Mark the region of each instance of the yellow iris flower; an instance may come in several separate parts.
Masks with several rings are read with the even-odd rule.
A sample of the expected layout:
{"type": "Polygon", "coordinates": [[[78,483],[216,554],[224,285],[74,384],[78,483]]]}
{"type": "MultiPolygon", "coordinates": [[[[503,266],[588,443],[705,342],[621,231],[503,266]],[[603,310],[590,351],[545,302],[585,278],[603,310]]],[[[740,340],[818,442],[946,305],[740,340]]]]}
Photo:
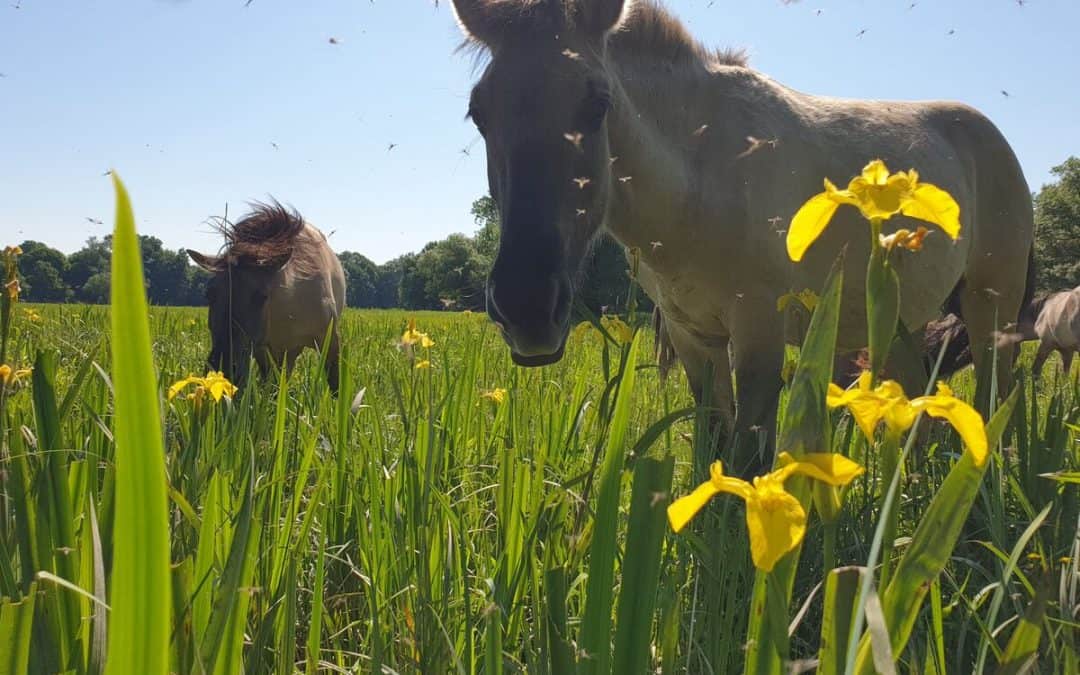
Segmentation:
{"type": "Polygon", "coordinates": [[[16,278],[7,282],[4,287],[11,302],[17,302],[21,289],[19,280],[16,278]]]}
{"type": "Polygon", "coordinates": [[[882,160],[874,160],[864,168],[861,175],[851,180],[846,190],[840,190],[826,178],[824,182],[825,191],[813,197],[802,206],[792,219],[787,236],[787,250],[792,261],[799,261],[810,246],[826,228],[840,205],[848,204],[859,208],[865,218],[873,222],[880,222],[899,214],[936,224],[955,241],[960,232],[959,207],[949,193],[931,184],[919,182],[917,172],[913,170],[891,174],[882,160]]]}
{"type": "Polygon", "coordinates": [[[416,328],[415,319],[410,319],[406,330],[403,334],[401,340],[402,344],[408,346],[419,345],[425,349],[433,347],[436,343],[425,333],[419,332],[416,328]]]}
{"type": "Polygon", "coordinates": [[[195,385],[196,389],[190,397],[200,402],[207,392],[217,403],[224,397],[232,398],[238,389],[219,371],[209,371],[205,377],[201,377],[192,375],[176,382],[168,389],[167,398],[171,401],[188,386],[195,385]]]}
{"type": "Polygon", "coordinates": [[[430,369],[431,363],[429,359],[424,359],[417,362],[414,367],[416,369],[430,369]]]}
{"type": "Polygon", "coordinates": [[[505,402],[508,393],[506,389],[497,387],[490,390],[487,390],[481,393],[481,398],[490,400],[496,404],[499,405],[505,402]]]}
{"type": "Polygon", "coordinates": [[[678,533],[716,494],[727,493],[741,497],[746,503],[746,514],[753,564],[760,570],[770,573],[779,560],[801,542],[806,530],[807,515],[799,500],[784,489],[784,482],[792,475],[799,474],[837,487],[846,485],[863,472],[864,468],[842,455],[831,453],[810,453],[797,460],[787,453],[781,453],[779,460],[780,467],[766,475],[755,477],[751,483],[736,477],[724,475],[722,463],[718,460],[710,466],[710,479],[702,484],[689,495],[679,498],[668,507],[667,513],[672,529],[678,533]]]}
{"type": "Polygon", "coordinates": [[[988,454],[988,446],[983,419],[973,408],[955,397],[952,390],[943,382],[937,383],[937,394],[909,400],[900,385],[888,379],[872,389],[870,371],[864,371],[853,389],[845,390],[834,384],[830,384],[826,399],[829,408],[847,407],[866,437],[872,441],[877,424],[884,421],[889,432],[897,437],[910,428],[921,411],[933,417],[946,419],[957,431],[978,467],[984,463],[988,454]]]}
{"type": "Polygon", "coordinates": [[[633,341],[634,330],[617,316],[602,316],[600,322],[603,327],[618,344],[628,344],[633,341]]]}
{"type": "Polygon", "coordinates": [[[0,384],[7,386],[16,384],[21,380],[31,374],[32,369],[15,369],[7,364],[0,364],[0,384]]]}

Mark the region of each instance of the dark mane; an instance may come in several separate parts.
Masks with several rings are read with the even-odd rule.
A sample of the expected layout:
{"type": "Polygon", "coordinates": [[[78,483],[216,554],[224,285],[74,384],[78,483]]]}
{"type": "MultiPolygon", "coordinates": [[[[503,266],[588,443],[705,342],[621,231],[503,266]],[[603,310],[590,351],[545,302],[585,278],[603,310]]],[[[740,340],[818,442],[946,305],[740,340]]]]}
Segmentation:
{"type": "Polygon", "coordinates": [[[281,266],[292,258],[297,248],[297,239],[304,229],[304,220],[296,210],[287,208],[273,199],[271,204],[256,202],[250,204],[251,212],[235,223],[220,218],[214,224],[225,239],[219,260],[247,267],[281,266]]]}
{"type": "MultiPolygon", "coordinates": [[[[610,37],[610,45],[637,54],[647,54],[676,63],[699,61],[711,65],[748,66],[748,58],[743,50],[726,48],[716,49],[706,48],[690,34],[680,20],[674,16],[655,0],[627,0],[631,7],[624,22],[610,37]]],[[[479,0],[479,10],[488,24],[498,26],[503,33],[511,36],[518,34],[557,33],[572,25],[581,3],[589,0],[479,0]]],[[[487,46],[470,36],[462,45],[462,49],[484,51],[487,46]]]]}

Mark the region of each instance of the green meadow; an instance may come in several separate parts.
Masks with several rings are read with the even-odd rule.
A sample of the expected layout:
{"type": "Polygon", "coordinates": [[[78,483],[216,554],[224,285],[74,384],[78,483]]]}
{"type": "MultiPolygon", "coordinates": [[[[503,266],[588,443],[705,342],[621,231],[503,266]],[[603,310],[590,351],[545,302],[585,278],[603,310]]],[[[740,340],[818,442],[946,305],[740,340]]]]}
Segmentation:
{"type": "MultiPolygon", "coordinates": [[[[1016,389],[989,422],[990,458],[976,470],[952,428],[925,418],[896,462],[885,461],[842,409],[805,420],[807,391],[825,391],[817,359],[804,356],[785,390],[782,440],[818,438],[865,467],[826,522],[814,506],[800,547],[766,576],[751,561],[743,500],[721,494],[679,535],[670,531],[665,507],[706,480],[715,445],[706,411],[695,407],[681,371],[660,378],[647,316],[622,315],[638,336],[631,342],[586,323],[573,331],[563,361],[538,370],[514,367],[495,327],[482,314],[348,310],[344,317],[341,395],[330,395],[316,352],[307,352],[291,375],[275,374],[219,401],[190,387],[170,399],[170,384],[203,373],[209,346],[205,309],[142,308],[138,259],[118,234],[113,263],[113,307],[4,303],[4,362],[14,367],[0,402],[0,673],[697,673],[770,672],[1077,673],[1080,601],[1077,528],[1078,380],[1061,373],[1055,357],[1037,384],[1027,374],[1030,350],[1017,363],[1016,389]],[[429,348],[400,344],[409,319],[435,343],[429,348]]],[[[971,402],[975,378],[970,370],[952,378],[957,397],[971,402]]],[[[828,324],[828,290],[815,315],[828,324]]],[[[809,506],[812,487],[791,488],[809,506]]]]}

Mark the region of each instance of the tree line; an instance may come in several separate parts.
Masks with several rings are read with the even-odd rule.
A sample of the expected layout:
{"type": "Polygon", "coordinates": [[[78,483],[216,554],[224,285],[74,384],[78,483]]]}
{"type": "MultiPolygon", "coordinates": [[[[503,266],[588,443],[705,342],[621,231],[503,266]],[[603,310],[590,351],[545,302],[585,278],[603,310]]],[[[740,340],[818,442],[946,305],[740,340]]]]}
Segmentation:
{"type": "MultiPolygon", "coordinates": [[[[391,308],[483,311],[485,279],[497,253],[499,237],[498,213],[491,197],[477,199],[471,208],[477,228],[473,235],[457,234],[426,244],[419,252],[404,254],[379,266],[359,252],[347,251],[338,254],[348,280],[346,305],[355,308],[391,308]]],[[[90,238],[82,249],[68,255],[41,242],[28,240],[21,243],[20,272],[23,299],[29,302],[73,302],[101,304],[109,303],[109,267],[111,256],[111,235],[90,238]]],[[[156,305],[205,306],[205,289],[209,274],[191,263],[183,249],[170,250],[155,236],[139,235],[149,302],[156,305]]],[[[598,240],[581,285],[581,300],[594,312],[624,307],[630,287],[629,268],[623,248],[607,236],[598,240]]],[[[638,301],[647,304],[642,294],[638,301]]]]}
{"type": "MultiPolygon", "coordinates": [[[[338,254],[348,279],[346,305],[356,308],[381,308],[483,310],[485,279],[497,253],[499,237],[498,212],[492,199],[485,196],[475,201],[471,209],[477,228],[473,235],[455,234],[379,265],[357,252],[348,251],[338,254]]],[[[1051,171],[1056,179],[1034,195],[1038,290],[1051,291],[1080,286],[1080,158],[1072,157],[1051,171]]],[[[36,241],[23,241],[20,269],[24,300],[35,302],[77,302],[101,304],[109,303],[109,263],[111,256],[111,236],[89,239],[83,248],[69,255],[36,241]]],[[[206,273],[190,263],[184,250],[168,250],[157,237],[140,236],[148,297],[152,304],[196,306],[205,304],[206,273]]],[[[579,297],[595,313],[624,307],[629,289],[628,266],[623,247],[606,235],[598,241],[581,283],[579,297]]],[[[647,307],[648,302],[643,295],[638,298],[647,307]]]]}

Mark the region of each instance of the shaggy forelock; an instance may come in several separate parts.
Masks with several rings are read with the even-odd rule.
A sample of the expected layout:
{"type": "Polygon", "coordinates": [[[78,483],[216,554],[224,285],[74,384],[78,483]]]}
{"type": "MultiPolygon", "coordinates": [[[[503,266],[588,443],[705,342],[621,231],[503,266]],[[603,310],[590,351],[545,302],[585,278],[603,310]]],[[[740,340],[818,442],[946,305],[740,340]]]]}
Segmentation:
{"type": "MultiPolygon", "coordinates": [[[[622,23],[611,34],[611,44],[617,48],[624,48],[638,54],[648,54],[676,62],[691,60],[698,60],[714,65],[747,66],[748,60],[745,51],[725,48],[719,49],[707,49],[691,35],[680,21],[655,0],[628,0],[622,23]]],[[[523,35],[554,34],[572,27],[580,14],[583,0],[478,0],[474,9],[484,23],[502,35],[512,38],[523,35]]],[[[466,31],[467,36],[459,49],[481,55],[487,52],[489,46],[466,31]]]]}

